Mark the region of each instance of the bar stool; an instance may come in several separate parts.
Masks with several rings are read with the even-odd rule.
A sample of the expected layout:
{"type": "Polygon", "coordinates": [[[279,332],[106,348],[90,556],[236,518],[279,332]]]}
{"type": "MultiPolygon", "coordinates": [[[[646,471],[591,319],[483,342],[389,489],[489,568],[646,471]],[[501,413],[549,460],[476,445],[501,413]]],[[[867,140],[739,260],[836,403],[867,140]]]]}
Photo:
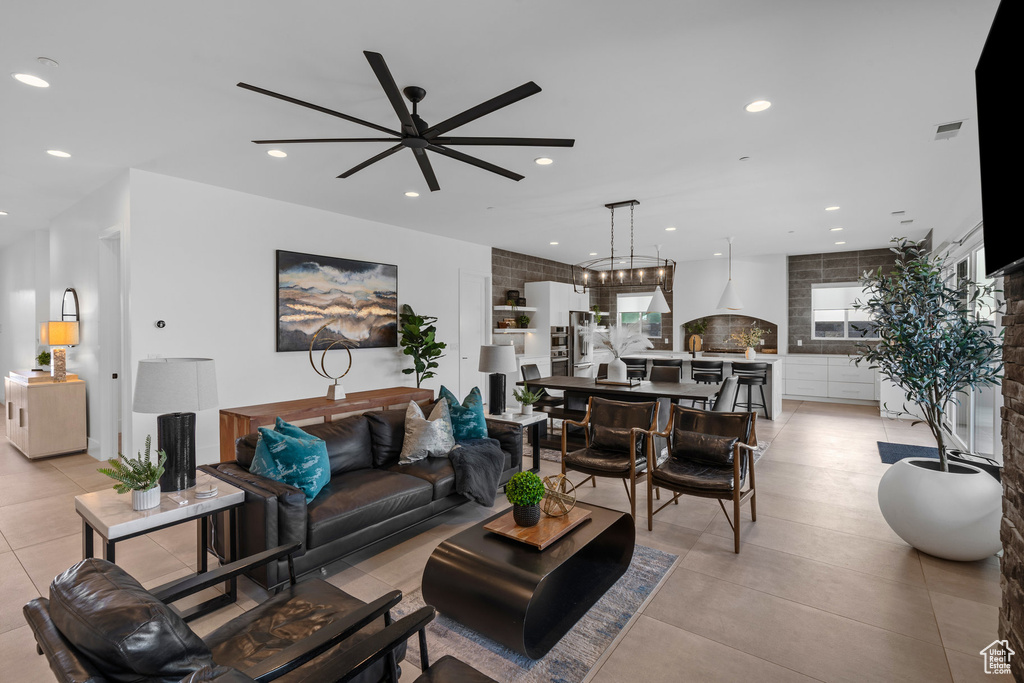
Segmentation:
{"type": "Polygon", "coordinates": [[[682,367],[683,363],[683,359],[652,359],[652,368],[661,366],[676,367],[682,367]]]}
{"type": "Polygon", "coordinates": [[[681,367],[677,366],[665,366],[657,365],[651,368],[650,378],[652,382],[672,382],[676,383],[680,382],[681,367]]]}
{"type": "Polygon", "coordinates": [[[724,377],[724,361],[693,360],[690,365],[691,367],[691,379],[697,383],[717,384],[722,382],[724,377]]]}
{"type": "Polygon", "coordinates": [[[739,392],[738,390],[733,408],[740,406],[751,412],[755,412],[757,408],[762,408],[767,415],[767,409],[764,391],[764,386],[767,380],[767,372],[769,367],[768,363],[746,363],[742,364],[733,364],[733,375],[737,377],[739,387],[747,386],[747,402],[738,402],[739,392]],[[758,386],[761,394],[761,403],[753,403],[751,394],[753,386],[758,386]]]}

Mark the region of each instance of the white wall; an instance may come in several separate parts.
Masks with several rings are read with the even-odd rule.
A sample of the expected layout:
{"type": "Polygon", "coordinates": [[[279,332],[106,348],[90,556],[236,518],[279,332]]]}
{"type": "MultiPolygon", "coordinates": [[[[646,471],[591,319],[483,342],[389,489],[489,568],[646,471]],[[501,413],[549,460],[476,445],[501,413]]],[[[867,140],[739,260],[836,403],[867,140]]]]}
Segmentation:
{"type": "Polygon", "coordinates": [[[99,289],[98,284],[100,233],[115,225],[127,230],[129,198],[128,173],[125,172],[56,217],[50,224],[49,273],[49,320],[60,320],[62,298],[66,288],[71,287],[77,291],[80,309],[80,344],[68,350],[67,357],[68,371],[76,373],[86,382],[88,413],[89,451],[95,455],[100,452],[99,361],[99,289]]]}
{"type": "MultiPolygon", "coordinates": [[[[419,313],[438,316],[439,339],[448,343],[447,356],[440,360],[439,376],[424,385],[436,391],[441,384],[458,387],[459,269],[490,275],[490,248],[162,175],[132,170],[130,272],[132,365],[148,357],[210,357],[216,361],[220,408],[325,395],[329,382],[314,373],[306,352],[276,353],[276,249],[398,264],[400,305],[408,303],[419,313]],[[162,330],[155,327],[157,319],[167,322],[162,330]]],[[[409,364],[398,348],[354,350],[352,372],[342,381],[347,392],[401,385],[415,386],[414,376],[400,373],[409,364]]],[[[206,463],[219,460],[218,413],[211,409],[197,415],[197,460],[206,463]]],[[[146,435],[155,433],[156,415],[134,414],[133,440],[137,451],[146,435]]],[[[345,354],[333,354],[334,367],[341,367],[345,354]]]]}
{"type": "MultiPolygon", "coordinates": [[[[732,279],[735,289],[744,307],[738,314],[763,319],[777,324],[780,352],[785,353],[784,340],[788,339],[788,302],[787,259],[785,255],[770,255],[739,258],[733,257],[732,279]]],[[[707,260],[679,262],[673,287],[673,317],[676,328],[673,332],[673,348],[681,351],[683,343],[680,326],[687,321],[700,317],[728,313],[716,308],[728,278],[728,263],[725,257],[707,260]]]]}
{"type": "Polygon", "coordinates": [[[7,376],[9,370],[35,368],[35,357],[42,349],[38,339],[39,323],[46,320],[49,313],[46,293],[48,289],[48,234],[46,230],[36,230],[27,233],[18,240],[0,250],[0,375],[7,376]]]}

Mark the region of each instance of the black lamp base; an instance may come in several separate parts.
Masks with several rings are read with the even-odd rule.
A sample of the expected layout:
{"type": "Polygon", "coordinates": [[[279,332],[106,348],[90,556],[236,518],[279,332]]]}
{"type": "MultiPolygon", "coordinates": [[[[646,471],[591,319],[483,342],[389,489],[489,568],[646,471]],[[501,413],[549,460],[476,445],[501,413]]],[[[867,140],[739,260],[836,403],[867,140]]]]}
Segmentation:
{"type": "Polygon", "coordinates": [[[157,416],[158,451],[164,451],[167,455],[164,474],[160,479],[160,490],[166,492],[179,491],[196,486],[195,413],[171,413],[157,416]]]}
{"type": "Polygon", "coordinates": [[[493,373],[489,375],[489,396],[488,401],[490,414],[495,415],[499,415],[505,412],[506,400],[505,394],[506,388],[506,375],[503,373],[493,373]]]}

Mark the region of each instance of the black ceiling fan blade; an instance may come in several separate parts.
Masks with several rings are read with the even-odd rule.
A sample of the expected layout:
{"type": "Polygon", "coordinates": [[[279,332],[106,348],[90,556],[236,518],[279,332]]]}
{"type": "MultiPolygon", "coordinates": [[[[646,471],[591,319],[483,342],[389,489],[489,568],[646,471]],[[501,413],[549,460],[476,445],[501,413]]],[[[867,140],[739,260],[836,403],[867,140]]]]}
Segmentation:
{"type": "Polygon", "coordinates": [[[421,171],[426,181],[431,192],[439,191],[440,187],[425,149],[417,148],[411,148],[419,165],[421,171]]]}
{"type": "Polygon", "coordinates": [[[531,81],[480,104],[435,125],[424,131],[423,136],[429,139],[442,134],[525,98],[541,92],[541,88],[535,83],[531,81]]]}
{"type": "Polygon", "coordinates": [[[258,87],[241,82],[238,82],[237,86],[257,93],[262,94],[317,111],[375,129],[388,134],[400,137],[402,134],[396,131],[327,108],[258,87]]]}
{"type": "Polygon", "coordinates": [[[252,142],[256,144],[281,144],[304,143],[334,143],[357,142],[397,142],[399,138],[316,138],[312,139],[288,139],[266,140],[253,140],[252,142]]]}
{"type": "Polygon", "coordinates": [[[363,51],[368,61],[397,115],[402,125],[403,131],[406,135],[417,136],[418,131],[399,89],[382,55],[374,52],[363,51]]]}
{"type": "Polygon", "coordinates": [[[404,147],[401,143],[393,147],[388,149],[381,153],[370,158],[336,177],[339,178],[347,178],[357,172],[393,154],[400,150],[404,147]]]}
{"type": "Polygon", "coordinates": [[[511,179],[517,181],[522,180],[524,176],[471,156],[460,152],[436,145],[432,144],[426,148],[435,152],[491,172],[511,179]]]}
{"type": "Polygon", "coordinates": [[[573,147],[575,139],[534,138],[514,138],[492,137],[438,137],[431,140],[434,144],[445,145],[484,145],[509,146],[568,147],[573,147]]]}

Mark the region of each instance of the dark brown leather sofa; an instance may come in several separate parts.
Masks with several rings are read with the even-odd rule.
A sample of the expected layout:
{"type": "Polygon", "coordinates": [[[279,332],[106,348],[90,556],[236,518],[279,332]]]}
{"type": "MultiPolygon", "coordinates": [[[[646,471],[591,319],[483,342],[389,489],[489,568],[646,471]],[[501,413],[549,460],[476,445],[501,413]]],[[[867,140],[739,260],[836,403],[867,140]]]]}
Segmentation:
{"type": "MultiPolygon", "coordinates": [[[[245,491],[246,501],[239,514],[241,555],[246,557],[280,545],[300,542],[304,551],[294,557],[295,572],[301,575],[318,569],[353,552],[468,501],[455,491],[454,470],[448,458],[428,458],[406,466],[398,463],[404,436],[405,410],[369,412],[322,424],[303,426],[303,430],[326,441],[332,479],[307,506],[303,491],[249,472],[258,436],[251,434],[236,440],[236,461],[202,466],[203,470],[245,491]]],[[[522,468],[522,429],[512,425],[488,424],[489,437],[499,440],[505,459],[500,485],[522,468]]],[[[253,571],[249,576],[266,589],[278,585],[289,575],[285,559],[253,571]]],[[[214,548],[224,548],[226,515],[218,517],[213,523],[214,548]]]]}

